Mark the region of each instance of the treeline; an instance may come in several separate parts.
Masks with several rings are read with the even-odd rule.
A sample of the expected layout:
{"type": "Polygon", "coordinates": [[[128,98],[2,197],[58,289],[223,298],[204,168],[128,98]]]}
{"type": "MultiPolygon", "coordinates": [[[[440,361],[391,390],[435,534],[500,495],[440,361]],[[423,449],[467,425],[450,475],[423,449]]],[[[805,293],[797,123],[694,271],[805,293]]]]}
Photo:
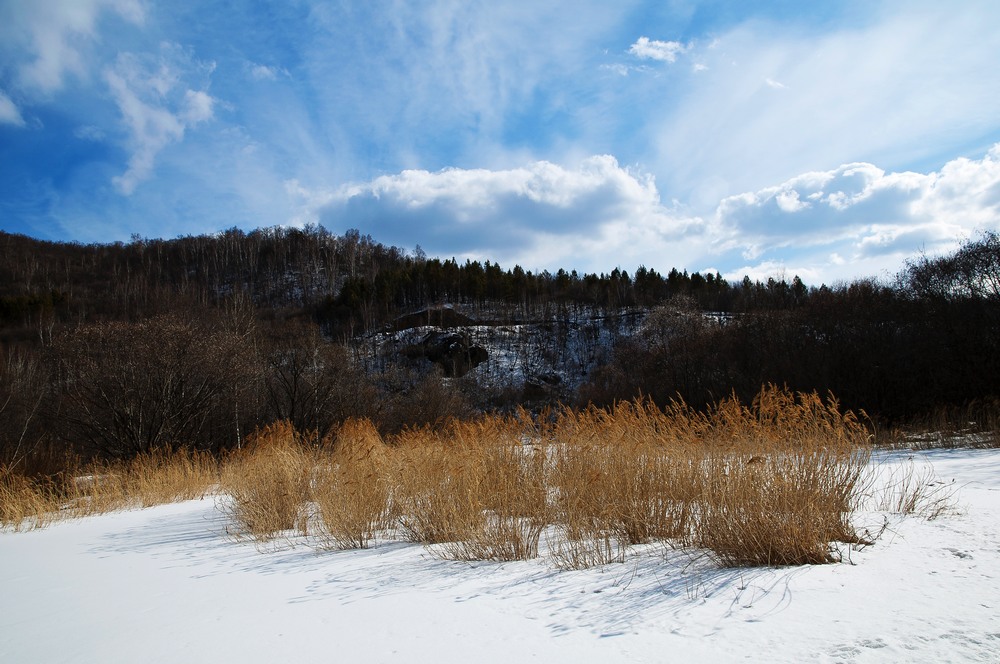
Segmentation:
{"type": "Polygon", "coordinates": [[[679,395],[694,405],[704,405],[732,393],[747,400],[765,383],[783,384],[794,390],[832,392],[849,408],[865,410],[874,417],[897,422],[922,417],[935,410],[996,402],[1000,390],[1000,235],[986,231],[979,239],[966,242],[955,254],[938,258],[921,257],[911,261],[893,284],[862,280],[832,288],[809,289],[804,297],[792,296],[788,307],[753,308],[732,317],[705,316],[696,301],[679,299],[653,309],[642,331],[618,343],[613,359],[598,370],[581,391],[580,400],[605,404],[643,394],[661,403],[679,395]]]}
{"type": "Polygon", "coordinates": [[[382,328],[401,315],[439,303],[454,303],[502,322],[548,318],[555,310],[576,307],[607,314],[629,307],[649,307],[681,294],[693,298],[704,310],[733,311],[795,307],[810,295],[801,279],[730,283],[717,274],[672,270],[666,275],[642,266],[633,275],[616,267],[608,273],[579,275],[576,271],[533,272],[516,265],[505,270],[497,262],[428,258],[418,248],[412,252],[381,244],[353,229],[340,237],[315,224],[303,229],[274,227],[247,232],[234,228],[216,235],[182,237],[172,240],[134,238],[130,243],[94,244],[52,243],[0,232],[0,341],[30,340],[48,335],[53,325],[113,320],[134,321],[192,306],[224,307],[233,296],[247,297],[261,317],[304,315],[321,325],[325,334],[338,340],[382,328]]]}
{"type": "Polygon", "coordinates": [[[384,367],[377,373],[367,371],[349,346],[323,338],[316,325],[299,320],[261,321],[248,303],[234,299],[226,309],[198,308],[163,314],[133,322],[116,321],[94,322],[60,330],[45,345],[4,347],[0,356],[0,472],[51,473],[64,467],[68,457],[122,459],[162,449],[186,448],[217,453],[241,447],[250,433],[275,421],[287,421],[317,441],[347,418],[367,418],[378,423],[384,433],[473,413],[474,392],[462,381],[444,381],[439,374],[405,361],[384,367]]]}
{"type": "Polygon", "coordinates": [[[728,282],[718,274],[613,270],[608,274],[536,273],[489,262],[442,260],[382,245],[354,230],[339,237],[313,225],[304,229],[229,230],[219,235],[101,245],[50,243],[0,232],[0,467],[34,473],[52,472],[67,454],[123,458],[161,447],[182,446],[218,452],[236,447],[256,428],[282,419],[319,438],[348,417],[368,417],[385,433],[480,411],[511,408],[529,397],[476,373],[448,380],[428,362],[400,355],[372,359],[373,331],[393,329],[415,312],[448,302],[483,324],[535,324],[553,343],[525,354],[524,362],[549,362],[560,353],[577,353],[580,379],[560,397],[580,404],[607,404],[644,395],[662,404],[678,396],[699,407],[733,395],[749,401],[765,383],[837,395],[845,406],[890,421],[903,421],[943,406],[956,406],[1000,396],[1000,241],[987,231],[948,257],[915,259],[893,284],[867,280],[833,286],[807,287],[799,278],[728,282]],[[564,332],[586,320],[589,347],[575,347],[564,332]],[[627,315],[630,322],[626,335],[613,323],[627,315]]]}

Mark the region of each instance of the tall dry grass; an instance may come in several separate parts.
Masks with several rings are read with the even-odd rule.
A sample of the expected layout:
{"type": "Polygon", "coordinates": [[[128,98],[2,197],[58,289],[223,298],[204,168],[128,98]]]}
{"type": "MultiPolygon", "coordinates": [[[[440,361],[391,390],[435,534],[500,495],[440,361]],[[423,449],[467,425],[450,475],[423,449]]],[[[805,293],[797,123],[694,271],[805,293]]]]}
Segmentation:
{"type": "Polygon", "coordinates": [[[60,494],[58,486],[53,481],[30,478],[6,468],[0,468],[0,529],[9,529],[19,531],[44,527],[59,518],[60,494]]]}
{"type": "Polygon", "coordinates": [[[213,491],[219,480],[219,463],[209,454],[184,450],[174,451],[160,450],[139,455],[127,461],[101,462],[72,466],[58,477],[26,477],[8,469],[0,468],[0,527],[21,530],[39,528],[61,519],[101,514],[125,509],[146,507],[204,496],[213,491]]]}
{"type": "MultiPolygon", "coordinates": [[[[836,400],[768,386],[749,405],[729,398],[703,413],[677,401],[664,409],[640,400],[607,409],[564,410],[537,421],[525,413],[449,422],[439,427],[407,430],[385,441],[368,420],[349,420],[317,448],[285,421],[255,432],[246,448],[223,461],[220,503],[240,535],[265,542],[297,528],[322,546],[363,549],[383,535],[423,543],[439,556],[457,559],[511,560],[538,557],[543,533],[553,560],[561,567],[576,568],[622,561],[631,546],[652,542],[708,549],[722,565],[785,565],[829,562],[835,558],[830,543],[858,541],[851,523],[870,453],[867,429],[857,416],[842,412],[836,400]]],[[[41,523],[60,507],[82,514],[190,497],[219,475],[206,457],[141,457],[128,464],[98,466],[76,477],[81,486],[33,487],[4,475],[0,485],[4,524],[41,523]]]]}
{"type": "Polygon", "coordinates": [[[465,560],[511,560],[532,558],[538,555],[540,535],[549,521],[546,474],[546,455],[544,446],[532,443],[524,434],[523,415],[519,417],[486,417],[469,421],[452,421],[439,431],[426,428],[403,432],[393,440],[393,498],[401,533],[408,539],[436,546],[434,550],[444,557],[465,560]]]}
{"type": "Polygon", "coordinates": [[[390,528],[392,520],[390,492],[391,482],[388,453],[386,446],[374,425],[368,420],[348,420],[340,426],[334,438],[325,442],[325,450],[317,465],[310,496],[317,508],[323,534],[335,547],[344,549],[367,548],[380,532],[390,528]]]}
{"type": "Polygon", "coordinates": [[[871,454],[868,431],[855,415],[839,411],[839,405],[833,397],[823,400],[816,394],[795,394],[772,387],[764,388],[748,408],[731,399],[720,403],[707,415],[713,426],[706,442],[702,498],[693,543],[712,550],[724,565],[781,565],[831,562],[833,558],[829,545],[832,541],[857,542],[849,517],[857,506],[858,489],[871,454]]]}
{"type": "Polygon", "coordinates": [[[469,474],[468,484],[478,487],[474,500],[465,501],[471,510],[463,537],[446,545],[443,549],[449,557],[465,560],[517,560],[534,558],[538,555],[541,533],[550,521],[547,474],[547,453],[545,444],[527,437],[523,423],[525,419],[523,412],[520,417],[488,417],[473,421],[453,421],[444,434],[465,450],[464,471],[469,474]]]}
{"type": "Polygon", "coordinates": [[[259,541],[267,541],[298,526],[305,532],[307,525],[305,514],[305,504],[309,496],[311,474],[315,463],[315,454],[308,446],[304,437],[287,421],[281,421],[257,431],[248,438],[247,446],[227,459],[221,474],[221,489],[227,497],[220,503],[235,525],[235,534],[259,541]]]}
{"type": "Polygon", "coordinates": [[[803,564],[830,561],[830,541],[857,541],[849,520],[858,485],[870,454],[867,430],[855,415],[841,413],[837,401],[766,386],[748,407],[728,398],[706,413],[697,412],[679,401],[662,410],[643,402],[621,404],[610,410],[564,411],[554,429],[554,485],[563,536],[554,542],[555,559],[564,567],[580,567],[620,560],[629,545],[656,540],[676,546],[698,546],[711,550],[723,565],[803,564]]]}
{"type": "Polygon", "coordinates": [[[565,410],[559,416],[552,431],[552,480],[557,518],[563,532],[552,544],[556,560],[562,567],[577,568],[621,560],[627,546],[654,540],[686,541],[694,504],[699,492],[697,454],[700,420],[697,414],[685,409],[665,412],[648,403],[622,403],[610,411],[591,408],[580,412],[565,410]]]}

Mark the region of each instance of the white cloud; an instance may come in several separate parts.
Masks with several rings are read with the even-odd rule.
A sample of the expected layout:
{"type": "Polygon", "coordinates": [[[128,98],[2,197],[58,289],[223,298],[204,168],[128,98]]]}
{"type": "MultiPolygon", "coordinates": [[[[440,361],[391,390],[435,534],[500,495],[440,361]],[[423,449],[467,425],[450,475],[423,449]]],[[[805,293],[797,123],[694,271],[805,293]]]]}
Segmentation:
{"type": "Polygon", "coordinates": [[[311,190],[296,182],[288,182],[288,191],[304,207],[298,221],[319,221],[336,231],[359,226],[387,243],[405,246],[420,244],[431,254],[498,260],[532,269],[572,268],[597,271],[610,270],[616,263],[633,268],[640,263],[659,264],[664,255],[680,254],[700,232],[700,221],[676,214],[662,205],[653,179],[620,166],[612,156],[603,155],[586,158],[573,169],[543,161],[508,170],[446,169],[441,171],[409,170],[325,192],[311,190]]]}
{"type": "Polygon", "coordinates": [[[181,117],[188,126],[209,120],[213,117],[213,110],[215,99],[203,91],[196,91],[188,89],[185,93],[181,117]]]}
{"type": "Polygon", "coordinates": [[[650,154],[642,159],[657,175],[662,188],[707,215],[723,196],[755,190],[815,168],[826,169],[856,160],[877,163],[885,168],[904,169],[951,157],[957,145],[965,148],[996,133],[1000,104],[1000,27],[994,7],[974,0],[961,13],[938,3],[886,3],[859,21],[830,29],[789,30],[786,24],[750,21],[719,35],[714,49],[696,41],[688,55],[709,68],[660,91],[642,89],[642,103],[650,109],[648,133],[655,136],[650,154]]]}
{"type": "Polygon", "coordinates": [[[153,170],[157,154],[170,144],[181,140],[187,128],[213,118],[214,99],[205,92],[183,88],[181,67],[170,57],[176,54],[176,49],[167,45],[159,58],[140,57],[133,54],[120,54],[115,66],[105,69],[104,77],[121,114],[128,137],[128,145],[131,153],[125,173],[112,179],[115,188],[122,194],[128,196],[134,192],[139,183],[149,178],[153,170]]]}
{"type": "Polygon", "coordinates": [[[865,274],[862,268],[885,273],[897,269],[904,259],[922,251],[937,253],[952,251],[961,239],[973,235],[977,229],[1000,227],[1000,143],[980,159],[958,158],[947,163],[936,173],[887,172],[869,163],[850,163],[830,171],[805,173],[776,186],[728,197],[718,205],[713,227],[722,230],[716,244],[720,251],[740,250],[745,259],[761,263],[742,267],[754,275],[770,269],[777,256],[800,263],[802,273],[812,273],[828,279],[833,275],[845,277],[865,274]]]}
{"type": "Polygon", "coordinates": [[[283,68],[253,63],[248,63],[250,77],[256,80],[268,80],[272,81],[277,80],[279,75],[289,77],[289,72],[283,68]]]}
{"type": "Polygon", "coordinates": [[[409,170],[331,189],[308,187],[297,181],[286,182],[286,191],[299,208],[295,222],[320,222],[337,232],[356,226],[385,242],[409,248],[419,243],[433,255],[495,260],[537,270],[561,267],[598,272],[620,266],[630,270],[641,264],[661,270],[718,266],[728,279],[801,276],[810,285],[868,275],[891,275],[921,249],[932,253],[949,251],[978,229],[1000,225],[1000,143],[980,159],[955,159],[933,173],[888,172],[870,163],[850,163],[831,170],[804,173],[777,185],[724,198],[713,215],[701,218],[674,204],[664,205],[653,177],[619,165],[612,156],[593,156],[572,167],[541,161],[510,169],[409,170]]]}
{"type": "Polygon", "coordinates": [[[30,2],[7,2],[1,14],[7,27],[0,29],[0,35],[10,44],[18,44],[23,48],[17,59],[18,83],[25,88],[47,94],[62,88],[68,73],[83,78],[87,76],[87,48],[98,40],[95,28],[99,15],[107,10],[134,24],[141,24],[144,19],[144,9],[140,0],[34,0],[30,2]]]}
{"type": "Polygon", "coordinates": [[[21,127],[25,126],[25,122],[19,110],[12,100],[2,91],[0,91],[0,124],[9,124],[21,127]]]}
{"type": "Polygon", "coordinates": [[[651,40],[643,35],[634,43],[629,47],[629,53],[640,59],[648,59],[670,63],[674,63],[679,55],[687,50],[687,46],[677,41],[669,41],[651,40]]]}

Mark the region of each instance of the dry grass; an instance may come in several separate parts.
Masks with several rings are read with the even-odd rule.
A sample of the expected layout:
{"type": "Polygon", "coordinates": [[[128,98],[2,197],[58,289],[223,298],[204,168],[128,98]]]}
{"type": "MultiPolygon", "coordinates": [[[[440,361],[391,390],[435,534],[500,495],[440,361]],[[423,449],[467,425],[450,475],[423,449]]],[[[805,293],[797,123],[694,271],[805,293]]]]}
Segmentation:
{"type": "MultiPolygon", "coordinates": [[[[319,448],[310,447],[288,422],[257,431],[246,449],[225,460],[221,474],[222,502],[239,534],[263,542],[297,527],[304,533],[311,528],[320,547],[364,548],[381,536],[397,536],[430,546],[435,555],[456,559],[514,560],[537,557],[543,532],[552,558],[561,567],[578,568],[621,561],[633,545],[651,542],[709,549],[722,565],[780,565],[830,562],[832,542],[857,542],[850,519],[857,506],[862,473],[869,461],[868,431],[854,415],[841,412],[836,401],[767,386],[749,406],[728,398],[707,412],[696,412],[679,401],[663,409],[646,402],[622,403],[612,409],[564,410],[536,421],[526,413],[450,422],[440,427],[409,430],[384,441],[369,421],[348,421],[319,448]]],[[[118,508],[124,500],[143,505],[188,497],[206,489],[207,461],[191,454],[186,460],[148,457],[133,464],[93,468],[79,492],[28,490],[23,482],[5,476],[1,484],[4,523],[44,522],[53,511],[53,494],[79,514],[118,508]]]]}
{"type": "Polygon", "coordinates": [[[33,480],[4,468],[0,468],[0,528],[10,529],[18,531],[44,527],[59,517],[59,508],[60,504],[59,493],[54,485],[48,481],[33,480]]]}
{"type": "Polygon", "coordinates": [[[732,400],[721,402],[709,416],[714,424],[705,461],[704,486],[694,543],[712,550],[724,565],[777,565],[822,563],[834,560],[829,547],[831,541],[856,542],[857,537],[848,519],[856,507],[857,490],[870,457],[867,430],[853,414],[841,414],[835,399],[822,400],[815,394],[794,394],[771,387],[763,389],[749,409],[732,400]]]}
{"type": "Polygon", "coordinates": [[[562,412],[553,430],[553,468],[552,477],[557,513],[563,536],[552,543],[555,559],[561,567],[578,568],[621,560],[627,546],[654,540],[685,541],[695,500],[699,492],[697,454],[701,447],[692,428],[697,417],[689,411],[666,413],[649,404],[625,403],[610,411],[595,409],[562,412]]]}
{"type": "Polygon", "coordinates": [[[159,451],[140,455],[128,461],[92,463],[66,471],[60,478],[30,478],[0,468],[0,526],[20,530],[42,527],[56,520],[100,514],[125,509],[146,507],[204,496],[213,490],[219,479],[218,463],[211,455],[183,450],[175,452],[159,451]]]}
{"type": "Polygon", "coordinates": [[[913,418],[904,424],[878,427],[875,432],[876,446],[880,448],[913,450],[966,448],[971,449],[987,449],[1000,447],[1000,396],[974,400],[961,406],[940,406],[922,416],[913,418]]]}
{"type": "Polygon", "coordinates": [[[930,521],[957,511],[955,497],[956,487],[954,483],[947,483],[938,479],[931,466],[919,471],[911,461],[888,471],[883,467],[878,469],[880,486],[870,494],[874,500],[873,508],[879,511],[902,515],[914,515],[930,521]]]}
{"type": "Polygon", "coordinates": [[[322,532],[337,549],[367,548],[379,532],[391,526],[390,480],[386,447],[376,428],[368,420],[349,420],[340,427],[334,440],[326,443],[327,450],[318,466],[312,489],[312,499],[318,510],[322,532]]]}
{"type": "Polygon", "coordinates": [[[854,494],[870,453],[865,428],[852,414],[841,414],[835,400],[768,387],[747,407],[732,399],[722,401],[708,413],[698,413],[678,401],[663,411],[645,403],[624,403],[610,411],[563,412],[555,428],[555,466],[553,478],[564,537],[554,542],[554,555],[560,565],[573,568],[617,561],[629,545],[656,540],[675,546],[695,545],[711,550],[723,565],[759,565],[815,563],[831,561],[830,541],[857,541],[848,519],[854,508],[854,494]]]}
{"type": "Polygon", "coordinates": [[[478,485],[482,475],[477,471],[475,454],[457,442],[429,429],[405,431],[396,437],[392,458],[394,512],[397,516],[402,535],[406,540],[428,544],[437,544],[464,540],[475,530],[481,518],[481,505],[478,485]]]}
{"type": "Polygon", "coordinates": [[[537,557],[541,532],[549,524],[548,487],[546,479],[546,450],[544,445],[532,443],[523,430],[524,413],[521,418],[485,418],[470,422],[452,422],[444,434],[459,444],[466,457],[462,467],[467,476],[466,485],[477,487],[474,498],[463,503],[471,510],[463,518],[464,536],[443,546],[444,554],[454,559],[508,561],[537,557]]]}
{"type": "Polygon", "coordinates": [[[236,524],[235,534],[259,541],[266,541],[298,526],[305,530],[307,521],[304,514],[304,506],[309,496],[310,476],[315,460],[314,455],[309,452],[304,440],[289,422],[278,422],[254,433],[249,439],[247,447],[228,459],[221,476],[221,490],[230,497],[222,506],[236,524]]]}

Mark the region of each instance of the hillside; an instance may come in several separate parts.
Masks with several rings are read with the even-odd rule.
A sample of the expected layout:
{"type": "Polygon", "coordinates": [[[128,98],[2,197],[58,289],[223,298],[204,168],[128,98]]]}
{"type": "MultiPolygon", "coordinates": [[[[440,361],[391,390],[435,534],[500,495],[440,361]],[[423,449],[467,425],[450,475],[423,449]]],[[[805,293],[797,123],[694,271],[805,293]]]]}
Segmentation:
{"type": "Polygon", "coordinates": [[[164,446],[185,446],[217,452],[238,446],[253,429],[283,419],[319,437],[347,417],[369,417],[384,433],[484,411],[508,411],[520,405],[536,410],[558,403],[605,405],[642,396],[663,404],[679,397],[699,408],[731,393],[748,402],[764,383],[836,395],[846,409],[863,410],[877,423],[899,425],[930,416],[976,420],[988,427],[1000,381],[1000,238],[989,232],[942,258],[916,257],[892,284],[864,278],[848,284],[807,286],[799,278],[727,281],[721,275],[640,267],[632,274],[617,267],[603,274],[535,273],[490,262],[443,260],[381,244],[355,230],[338,237],[322,227],[274,228],[166,240],[135,238],[129,244],[89,245],[44,242],[0,232],[0,463],[50,473],[68,453],[117,458],[164,446]]]}

